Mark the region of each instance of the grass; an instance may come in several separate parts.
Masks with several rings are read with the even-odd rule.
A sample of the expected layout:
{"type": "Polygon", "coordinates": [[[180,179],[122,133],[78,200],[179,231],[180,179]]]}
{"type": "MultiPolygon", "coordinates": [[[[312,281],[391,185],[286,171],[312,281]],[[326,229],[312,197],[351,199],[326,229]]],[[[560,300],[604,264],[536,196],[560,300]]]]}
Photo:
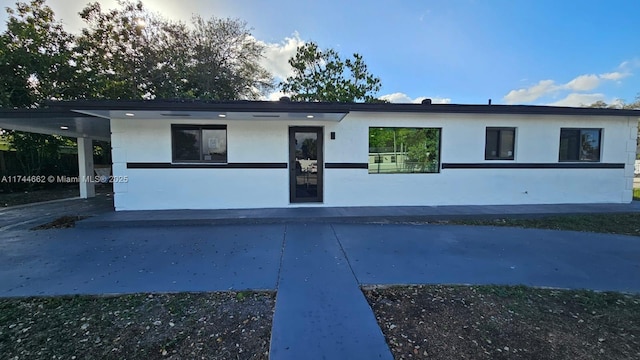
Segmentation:
{"type": "Polygon", "coordinates": [[[640,236],[640,213],[622,213],[620,214],[593,214],[552,216],[540,218],[520,219],[467,220],[457,220],[449,221],[448,224],[467,225],[502,226],[563,230],[594,232],[640,236]]]}
{"type": "Polygon", "coordinates": [[[373,309],[379,324],[396,359],[411,358],[452,359],[640,359],[640,296],[615,293],[600,293],[591,291],[543,289],[520,286],[434,286],[406,286],[365,289],[364,293],[373,309]]]}
{"type": "Polygon", "coordinates": [[[0,298],[0,353],[3,359],[151,359],[171,358],[244,359],[267,359],[268,354],[271,324],[275,302],[275,294],[271,292],[215,293],[140,294],[116,296],[72,296],[54,297],[0,298]]]}

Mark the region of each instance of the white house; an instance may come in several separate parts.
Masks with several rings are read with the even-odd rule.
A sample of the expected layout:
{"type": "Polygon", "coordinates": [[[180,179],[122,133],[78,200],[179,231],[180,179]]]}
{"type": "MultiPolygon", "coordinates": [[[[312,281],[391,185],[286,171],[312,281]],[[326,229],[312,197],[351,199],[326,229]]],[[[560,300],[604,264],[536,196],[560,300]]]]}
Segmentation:
{"type": "Polygon", "coordinates": [[[287,101],[263,102],[80,101],[51,104],[51,111],[57,113],[57,121],[29,120],[0,111],[0,127],[21,129],[42,132],[59,132],[62,125],[71,136],[111,138],[115,210],[265,208],[313,206],[403,206],[505,204],[628,203],[632,198],[637,127],[640,111],[605,109],[496,105],[299,103],[287,101]],[[102,130],[82,133],[93,126],[102,130]],[[110,134],[103,134],[106,121],[110,134]]]}

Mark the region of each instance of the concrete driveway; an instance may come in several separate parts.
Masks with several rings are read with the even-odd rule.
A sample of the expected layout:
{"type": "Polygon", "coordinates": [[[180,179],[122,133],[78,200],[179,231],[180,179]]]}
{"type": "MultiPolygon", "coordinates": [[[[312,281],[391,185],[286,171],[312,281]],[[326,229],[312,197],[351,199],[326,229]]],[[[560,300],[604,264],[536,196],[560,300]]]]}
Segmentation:
{"type": "Polygon", "coordinates": [[[310,242],[327,228],[333,234],[359,284],[390,284],[451,283],[472,284],[491,283],[640,292],[640,239],[626,236],[528,229],[435,225],[317,224],[312,228],[306,224],[265,224],[261,225],[236,225],[155,227],[45,230],[41,231],[4,231],[0,233],[0,296],[45,295],[87,293],[122,293],[152,291],[204,291],[238,289],[276,289],[283,252],[295,257],[297,251],[292,242],[310,242]],[[304,237],[285,240],[292,232],[303,233],[304,237]]]}

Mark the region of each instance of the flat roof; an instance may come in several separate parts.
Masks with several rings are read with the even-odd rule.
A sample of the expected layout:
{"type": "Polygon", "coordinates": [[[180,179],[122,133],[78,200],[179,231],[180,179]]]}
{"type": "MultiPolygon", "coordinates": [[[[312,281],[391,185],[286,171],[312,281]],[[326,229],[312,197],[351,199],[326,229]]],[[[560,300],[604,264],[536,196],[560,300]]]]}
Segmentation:
{"type": "Polygon", "coordinates": [[[340,103],[280,101],[217,101],[195,100],[77,100],[73,101],[49,101],[44,108],[32,109],[0,109],[0,128],[48,134],[55,134],[72,137],[83,137],[110,141],[110,118],[127,118],[129,112],[136,112],[136,118],[183,118],[190,115],[194,118],[217,119],[229,116],[229,120],[272,120],[339,121],[350,112],[428,113],[473,114],[561,115],[595,116],[619,116],[640,118],[640,110],[609,109],[519,105],[488,105],[429,104],[369,103],[340,103]]]}
{"type": "Polygon", "coordinates": [[[640,110],[613,109],[609,108],[569,107],[523,105],[425,104],[389,103],[338,103],[316,102],[272,101],[217,101],[195,100],[109,100],[103,101],[83,100],[81,101],[72,101],[50,102],[49,106],[72,110],[116,110],[177,111],[214,111],[237,112],[276,112],[303,113],[307,112],[328,113],[346,113],[354,111],[367,112],[399,112],[434,113],[511,114],[570,115],[617,116],[629,116],[640,117],[640,110]]]}

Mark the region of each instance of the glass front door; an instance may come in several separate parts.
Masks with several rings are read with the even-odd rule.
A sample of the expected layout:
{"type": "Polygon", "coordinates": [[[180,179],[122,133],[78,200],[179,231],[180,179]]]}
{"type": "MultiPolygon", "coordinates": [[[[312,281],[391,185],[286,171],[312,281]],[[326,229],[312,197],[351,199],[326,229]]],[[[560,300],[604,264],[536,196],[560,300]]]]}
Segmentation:
{"type": "Polygon", "coordinates": [[[323,174],[323,129],[320,127],[291,127],[289,131],[289,145],[290,159],[289,163],[290,177],[290,201],[293,203],[310,202],[323,202],[323,196],[322,186],[323,174]]]}

